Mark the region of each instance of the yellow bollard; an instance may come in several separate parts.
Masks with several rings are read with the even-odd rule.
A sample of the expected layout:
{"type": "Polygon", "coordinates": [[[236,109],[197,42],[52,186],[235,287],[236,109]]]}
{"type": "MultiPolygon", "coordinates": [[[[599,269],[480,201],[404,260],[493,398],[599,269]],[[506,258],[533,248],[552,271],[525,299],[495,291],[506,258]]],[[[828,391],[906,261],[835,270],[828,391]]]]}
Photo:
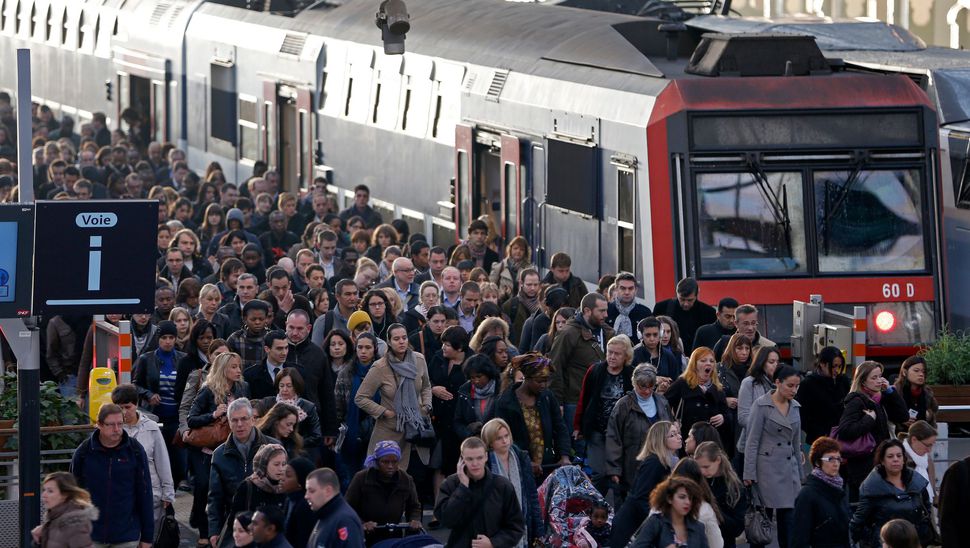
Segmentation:
{"type": "Polygon", "coordinates": [[[89,380],[89,414],[92,424],[96,423],[101,406],[106,403],[111,403],[111,393],[117,384],[114,371],[108,367],[98,367],[92,369],[89,380]]]}

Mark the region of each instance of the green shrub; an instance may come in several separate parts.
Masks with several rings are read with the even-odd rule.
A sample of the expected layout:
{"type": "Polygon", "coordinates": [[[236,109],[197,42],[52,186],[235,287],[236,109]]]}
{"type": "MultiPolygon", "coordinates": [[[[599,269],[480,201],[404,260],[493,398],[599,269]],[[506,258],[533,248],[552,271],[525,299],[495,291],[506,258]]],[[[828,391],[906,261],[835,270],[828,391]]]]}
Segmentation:
{"type": "Polygon", "coordinates": [[[927,384],[954,385],[970,384],[970,334],[963,331],[952,332],[945,327],[941,331],[936,341],[928,345],[923,345],[919,353],[927,361],[927,384]]]}

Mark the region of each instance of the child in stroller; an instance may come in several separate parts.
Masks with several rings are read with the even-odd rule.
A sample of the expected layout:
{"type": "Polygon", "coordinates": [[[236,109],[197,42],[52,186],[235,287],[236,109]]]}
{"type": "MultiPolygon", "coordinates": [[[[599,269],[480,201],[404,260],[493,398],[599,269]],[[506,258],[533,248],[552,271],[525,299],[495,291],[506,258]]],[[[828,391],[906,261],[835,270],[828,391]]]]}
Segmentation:
{"type": "Polygon", "coordinates": [[[613,515],[613,510],[588,478],[577,465],[559,467],[540,486],[538,495],[541,514],[546,525],[546,535],[543,539],[543,545],[554,548],[570,547],[583,548],[594,548],[605,546],[604,542],[609,538],[613,515]],[[606,516],[604,521],[602,514],[605,510],[606,516]]]}

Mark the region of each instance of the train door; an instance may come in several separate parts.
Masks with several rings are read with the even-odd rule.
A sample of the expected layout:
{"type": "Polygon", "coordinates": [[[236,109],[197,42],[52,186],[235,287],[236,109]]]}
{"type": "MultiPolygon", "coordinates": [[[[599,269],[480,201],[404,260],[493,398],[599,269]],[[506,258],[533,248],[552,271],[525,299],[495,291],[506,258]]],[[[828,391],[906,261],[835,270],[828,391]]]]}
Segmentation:
{"type": "Polygon", "coordinates": [[[311,96],[308,90],[273,82],[264,82],[264,100],[263,133],[265,146],[264,157],[269,164],[276,167],[283,185],[283,190],[294,191],[308,188],[312,173],[311,137],[312,137],[311,116],[311,96]]]}
{"type": "Polygon", "coordinates": [[[125,70],[116,71],[116,85],[118,92],[117,108],[115,114],[118,126],[127,130],[129,125],[123,123],[121,116],[126,109],[132,109],[142,120],[142,130],[140,134],[143,141],[142,146],[146,146],[151,141],[163,142],[170,139],[170,116],[168,90],[171,82],[168,60],[118,53],[116,57],[116,63],[125,65],[125,70]]]}
{"type": "Polygon", "coordinates": [[[455,222],[460,232],[464,231],[471,221],[483,215],[488,215],[502,238],[506,241],[523,233],[522,224],[523,215],[522,202],[525,193],[525,186],[521,162],[520,141],[516,137],[475,130],[471,126],[457,125],[456,130],[456,171],[455,222]]]}

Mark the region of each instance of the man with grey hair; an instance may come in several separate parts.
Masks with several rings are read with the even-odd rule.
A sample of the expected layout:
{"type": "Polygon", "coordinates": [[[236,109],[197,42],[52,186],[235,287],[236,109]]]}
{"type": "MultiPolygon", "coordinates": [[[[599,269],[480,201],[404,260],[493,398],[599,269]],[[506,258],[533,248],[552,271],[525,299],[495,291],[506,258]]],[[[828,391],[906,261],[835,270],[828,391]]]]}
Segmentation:
{"type": "Polygon", "coordinates": [[[416,270],[411,259],[404,257],[399,257],[392,262],[392,276],[383,282],[375,286],[377,288],[393,288],[400,298],[406,312],[419,304],[419,285],[414,282],[416,270]]]}
{"type": "MultiPolygon", "coordinates": [[[[774,342],[759,333],[759,312],[756,306],[749,304],[744,304],[737,307],[735,311],[735,320],[737,332],[748,338],[752,343],[752,349],[759,347],[766,347],[777,346],[774,342]]],[[[715,357],[719,360],[723,353],[730,339],[731,335],[723,335],[714,348],[715,357]]]]}
{"type": "MultiPolygon", "coordinates": [[[[260,447],[266,444],[281,442],[264,434],[254,427],[254,412],[250,401],[244,397],[231,401],[225,413],[229,422],[231,433],[227,441],[217,447],[213,453],[211,462],[207,511],[211,546],[218,546],[219,534],[225,525],[234,495],[241,482],[252,473],[253,458],[260,447]]],[[[220,419],[217,408],[213,415],[215,419],[220,419]]]]}
{"type": "Polygon", "coordinates": [[[644,363],[633,368],[632,379],[633,389],[618,400],[614,406],[607,423],[605,454],[605,473],[610,479],[610,484],[614,491],[615,503],[620,506],[633,482],[639,463],[636,457],[650,427],[657,421],[672,421],[672,414],[666,399],[656,392],[658,374],[654,366],[644,363]]]}

